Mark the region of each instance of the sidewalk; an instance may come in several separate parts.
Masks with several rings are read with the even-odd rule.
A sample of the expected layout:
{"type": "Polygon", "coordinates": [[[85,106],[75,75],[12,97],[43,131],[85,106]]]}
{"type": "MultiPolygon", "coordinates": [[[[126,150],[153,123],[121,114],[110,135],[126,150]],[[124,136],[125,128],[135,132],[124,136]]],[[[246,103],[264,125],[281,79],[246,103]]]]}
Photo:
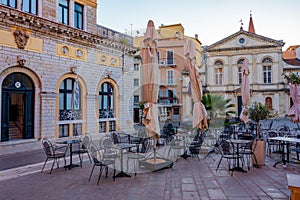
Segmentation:
{"type": "Polygon", "coordinates": [[[223,161],[217,173],[216,168],[220,156],[213,154],[205,159],[202,154],[200,161],[196,158],[187,160],[181,159],[174,163],[173,168],[154,172],[133,174],[131,178],[118,178],[114,182],[112,178],[112,171],[110,169],[107,180],[103,174],[99,185],[96,184],[100,168],[96,168],[90,182],[88,182],[88,178],[91,171],[92,166],[88,160],[85,161],[82,168],[78,167],[71,170],[66,170],[62,168],[54,169],[50,176],[49,171],[51,162],[47,165],[44,173],[40,173],[43,162],[12,169],[0,171],[0,187],[1,199],[65,199],[95,199],[136,200],[141,199],[176,200],[180,199],[184,200],[195,199],[241,199],[245,200],[256,199],[288,199],[290,193],[287,187],[286,173],[300,174],[300,165],[289,163],[285,169],[281,164],[276,169],[272,165],[280,158],[279,155],[274,154],[266,159],[266,165],[259,168],[252,168],[246,173],[234,172],[233,176],[230,176],[231,172],[227,170],[227,162],[223,161]]]}

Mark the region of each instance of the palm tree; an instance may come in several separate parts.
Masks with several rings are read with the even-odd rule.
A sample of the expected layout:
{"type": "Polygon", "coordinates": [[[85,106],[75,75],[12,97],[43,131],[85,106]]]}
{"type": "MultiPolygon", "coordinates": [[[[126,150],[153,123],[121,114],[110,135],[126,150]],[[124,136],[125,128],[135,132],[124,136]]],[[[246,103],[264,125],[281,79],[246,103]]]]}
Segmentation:
{"type": "Polygon", "coordinates": [[[207,111],[211,118],[212,119],[214,119],[218,117],[223,117],[230,118],[231,116],[236,114],[237,113],[230,108],[235,108],[235,105],[230,103],[231,101],[231,99],[225,99],[225,97],[221,95],[206,93],[208,94],[203,95],[202,99],[202,103],[203,103],[207,111]]]}

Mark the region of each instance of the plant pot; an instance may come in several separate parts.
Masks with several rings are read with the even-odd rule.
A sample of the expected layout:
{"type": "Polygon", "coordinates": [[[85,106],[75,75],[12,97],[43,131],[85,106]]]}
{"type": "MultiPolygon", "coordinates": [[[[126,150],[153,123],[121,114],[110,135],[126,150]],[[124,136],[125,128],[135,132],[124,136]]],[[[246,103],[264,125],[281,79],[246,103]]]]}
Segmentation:
{"type": "Polygon", "coordinates": [[[255,160],[253,154],[252,157],[252,161],[253,165],[261,166],[265,165],[265,155],[266,157],[265,150],[265,142],[262,140],[256,140],[258,141],[254,141],[253,144],[252,148],[255,156],[256,157],[256,161],[255,160]],[[257,161],[257,164],[256,162],[257,161]]]}

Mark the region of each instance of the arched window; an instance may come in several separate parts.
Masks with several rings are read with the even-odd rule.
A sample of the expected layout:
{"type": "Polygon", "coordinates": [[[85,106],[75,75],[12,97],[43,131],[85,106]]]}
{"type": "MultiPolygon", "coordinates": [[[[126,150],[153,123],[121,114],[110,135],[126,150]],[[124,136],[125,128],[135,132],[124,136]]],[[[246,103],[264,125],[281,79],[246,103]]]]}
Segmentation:
{"type": "Polygon", "coordinates": [[[263,70],[263,75],[264,83],[267,83],[268,84],[272,82],[272,64],[273,62],[271,58],[264,58],[262,62],[263,70]]]}
{"type": "Polygon", "coordinates": [[[112,85],[108,82],[104,82],[101,86],[99,92],[99,117],[100,121],[99,124],[99,128],[100,132],[107,132],[107,130],[111,131],[115,131],[116,129],[115,121],[114,102],[114,89],[112,85]]]}
{"type": "Polygon", "coordinates": [[[242,71],[242,67],[244,59],[239,59],[237,63],[238,71],[238,83],[241,84],[242,82],[242,76],[243,72],[242,71]]]}
{"type": "Polygon", "coordinates": [[[61,82],[59,90],[59,121],[66,121],[64,124],[64,122],[59,125],[59,137],[67,137],[71,135],[69,134],[73,134],[73,136],[81,134],[82,130],[82,124],[80,123],[74,123],[73,119],[74,120],[81,120],[82,118],[81,103],[81,90],[79,85],[78,80],[76,82],[74,78],[66,78],[61,82]],[[69,122],[71,119],[73,122],[69,122]],[[72,126],[72,130],[71,128],[70,126],[72,126]]]}
{"type": "Polygon", "coordinates": [[[218,85],[222,85],[223,83],[223,62],[218,60],[218,61],[215,62],[215,70],[216,84],[218,85]]]}
{"type": "Polygon", "coordinates": [[[270,111],[271,110],[273,109],[272,106],[272,98],[271,97],[267,97],[265,100],[265,103],[270,111]]]}

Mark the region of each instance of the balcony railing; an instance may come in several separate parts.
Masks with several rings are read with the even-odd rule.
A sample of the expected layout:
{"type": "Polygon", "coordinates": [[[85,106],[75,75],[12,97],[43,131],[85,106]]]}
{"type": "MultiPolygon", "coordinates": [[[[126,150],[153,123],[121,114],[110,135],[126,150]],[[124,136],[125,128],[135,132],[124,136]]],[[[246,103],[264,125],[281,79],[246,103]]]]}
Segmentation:
{"type": "Polygon", "coordinates": [[[99,110],[99,119],[108,118],[114,118],[115,114],[114,115],[114,110],[112,109],[101,109],[103,110],[99,110]]]}
{"type": "Polygon", "coordinates": [[[159,66],[164,67],[176,67],[176,65],[175,58],[160,58],[158,62],[159,62],[159,66]]]}
{"type": "Polygon", "coordinates": [[[78,120],[82,119],[82,112],[79,110],[60,110],[59,115],[59,119],[60,121],[67,120],[78,120]]]}
{"type": "Polygon", "coordinates": [[[178,104],[178,98],[176,97],[159,97],[158,99],[158,103],[165,104],[178,104]]]}

